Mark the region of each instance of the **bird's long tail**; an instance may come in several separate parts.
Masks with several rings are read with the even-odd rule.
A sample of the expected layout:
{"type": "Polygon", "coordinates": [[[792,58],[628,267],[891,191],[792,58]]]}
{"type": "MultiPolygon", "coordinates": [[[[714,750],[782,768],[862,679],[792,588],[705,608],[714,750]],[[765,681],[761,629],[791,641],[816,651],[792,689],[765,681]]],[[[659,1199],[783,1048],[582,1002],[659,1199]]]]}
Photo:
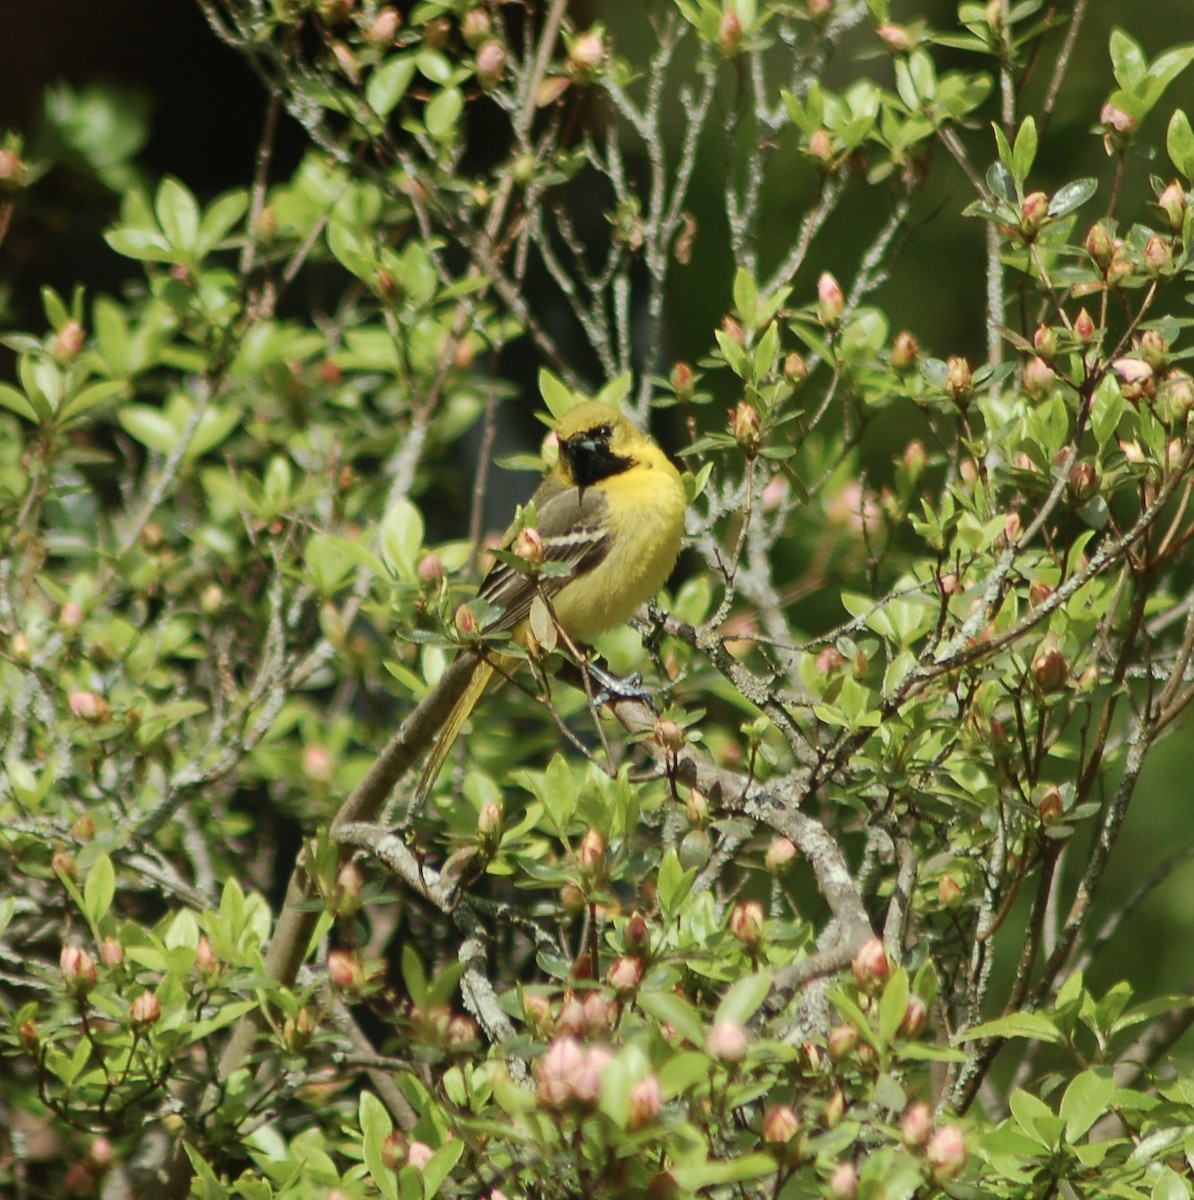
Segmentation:
{"type": "Polygon", "coordinates": [[[416,804],[422,804],[436,779],[448,754],[463,726],[495,673],[495,667],[486,659],[479,659],[474,673],[465,690],[452,709],[442,727],[424,765],[415,794],[416,804]]]}

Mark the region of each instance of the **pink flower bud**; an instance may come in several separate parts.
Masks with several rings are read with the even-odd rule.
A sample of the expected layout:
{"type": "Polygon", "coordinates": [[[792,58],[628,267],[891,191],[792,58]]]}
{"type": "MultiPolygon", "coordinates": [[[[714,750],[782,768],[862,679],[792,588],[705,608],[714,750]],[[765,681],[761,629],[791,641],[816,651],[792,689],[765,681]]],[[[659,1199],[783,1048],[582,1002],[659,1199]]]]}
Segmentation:
{"type": "Polygon", "coordinates": [[[571,1081],[584,1062],[584,1052],[579,1042],[573,1036],[562,1036],[555,1039],[535,1065],[536,1095],[540,1104],[549,1108],[562,1108],[568,1103],[572,1096],[571,1081]]]}
{"type": "Polygon", "coordinates": [[[1057,378],[1056,374],[1043,358],[1033,357],[1025,364],[1024,377],[1024,389],[1030,396],[1040,396],[1046,394],[1053,386],[1057,378]]]}
{"type": "Polygon", "coordinates": [[[470,49],[477,50],[490,38],[492,31],[492,23],[489,13],[483,8],[478,7],[468,10],[461,19],[460,27],[462,39],[470,49]]]}
{"type": "Polygon", "coordinates": [[[604,874],[606,847],[604,839],[598,830],[590,827],[583,837],[578,851],[578,862],[581,872],[590,880],[599,878],[604,874]]]}
{"type": "Polygon", "coordinates": [[[853,1025],[841,1024],[831,1028],[827,1035],[827,1049],[830,1057],[836,1061],[847,1057],[854,1052],[858,1044],[859,1037],[857,1029],[853,1025]]]}
{"type": "Polygon", "coordinates": [[[148,991],[144,991],[134,999],[130,1007],[129,1020],[134,1027],[147,1027],[155,1023],[160,1019],[161,1013],[160,1003],[155,993],[148,991]]]}
{"type": "Polygon", "coordinates": [[[1056,329],[1048,325],[1042,324],[1035,331],[1033,337],[1033,345],[1038,355],[1046,362],[1052,362],[1056,355],[1058,348],[1058,335],[1056,329]]]}
{"type": "Polygon", "coordinates": [[[643,963],[640,957],[632,955],[623,955],[616,959],[608,974],[607,979],[610,986],[619,994],[625,994],[635,992],[640,984],[643,977],[643,963]]]}
{"type": "Polygon", "coordinates": [[[122,964],[125,956],[123,946],[117,938],[109,935],[102,940],[100,947],[100,961],[106,967],[116,967],[122,964]]]}
{"type": "Polygon", "coordinates": [[[1145,271],[1153,277],[1169,272],[1173,265],[1172,251],[1168,240],[1158,235],[1154,234],[1147,239],[1143,253],[1143,262],[1145,271]]]}
{"type": "Polygon", "coordinates": [[[1105,272],[1109,266],[1113,257],[1115,246],[1113,237],[1108,227],[1103,221],[1095,223],[1087,233],[1084,243],[1085,249],[1097,266],[1105,272]]]}
{"type": "Polygon", "coordinates": [[[653,732],[653,739],[657,745],[669,753],[674,754],[683,748],[686,742],[685,729],[675,721],[667,718],[661,718],[656,720],[653,732]]]}
{"type": "Polygon", "coordinates": [[[623,945],[628,952],[642,951],[649,948],[649,930],[647,922],[644,916],[636,910],[628,920],[623,933],[623,945]]]}
{"type": "Polygon", "coordinates": [[[876,30],[877,35],[891,53],[897,55],[905,54],[913,47],[915,43],[910,33],[905,27],[892,23],[888,23],[879,26],[876,30]]]}
{"type": "Polygon", "coordinates": [[[221,964],[206,935],[201,935],[196,947],[195,960],[196,969],[204,976],[212,976],[219,972],[221,964]]]}
{"type": "Polygon", "coordinates": [[[507,52],[505,47],[500,41],[491,40],[481,45],[476,54],[476,76],[483,89],[490,90],[498,84],[504,76],[507,62],[507,52]]]}
{"type": "Polygon", "coordinates": [[[592,30],[575,38],[568,50],[568,66],[569,74],[578,81],[584,81],[593,77],[598,73],[605,61],[606,51],[604,40],[598,31],[592,30]]]}
{"type": "Polygon", "coordinates": [[[406,1163],[421,1172],[427,1165],[435,1153],[433,1148],[426,1143],[419,1141],[413,1141],[408,1146],[406,1163]]]}
{"type": "Polygon", "coordinates": [[[788,837],[776,837],[771,842],[767,851],[765,861],[766,869],[771,873],[777,875],[788,868],[797,856],[797,847],[788,837]]]}
{"type": "Polygon", "coordinates": [[[1043,192],[1039,191],[1028,194],[1022,202],[1019,228],[1025,239],[1031,241],[1042,227],[1048,216],[1049,197],[1043,192]]]}
{"type": "Polygon", "coordinates": [[[1113,149],[1121,149],[1127,146],[1138,126],[1138,120],[1109,101],[1104,104],[1100,114],[1100,121],[1104,128],[1106,144],[1109,152],[1113,149]]]}
{"type": "Polygon", "coordinates": [[[1180,232],[1183,226],[1188,203],[1187,194],[1176,179],[1165,187],[1158,197],[1157,204],[1163,214],[1170,229],[1175,232],[1180,232]]]}
{"type": "Polygon", "coordinates": [[[918,996],[912,995],[908,1000],[904,1016],[899,1027],[899,1035],[908,1039],[917,1039],[924,1030],[927,1020],[927,1009],[925,1003],[918,996]]]}
{"type": "Polygon", "coordinates": [[[696,380],[691,365],[681,361],[674,365],[670,378],[671,385],[677,396],[683,399],[691,398],[696,380]]]}
{"type": "Polygon", "coordinates": [[[489,801],[483,805],[477,820],[477,833],[480,838],[487,841],[496,840],[502,832],[503,816],[501,807],[495,802],[489,801]]]}
{"type": "Polygon", "coordinates": [[[915,367],[920,351],[919,341],[909,332],[903,331],[894,339],[891,355],[891,362],[894,370],[902,374],[907,372],[915,367]]]}
{"type": "Polygon", "coordinates": [[[466,636],[476,633],[478,628],[477,618],[467,603],[463,603],[457,609],[455,615],[455,624],[459,633],[466,636]]]}
{"type": "Polygon", "coordinates": [[[68,699],[70,710],[74,716],[89,723],[95,724],[102,723],[110,718],[110,708],[105,699],[96,692],[89,690],[79,690],[70,692],[68,699]]]}
{"type": "Polygon", "coordinates": [[[594,990],[586,993],[582,1002],[583,1024],[583,1033],[590,1038],[603,1035],[611,1028],[616,1009],[600,990],[594,990]]]}
{"type": "Polygon", "coordinates": [[[801,1122],[796,1112],[790,1105],[783,1104],[770,1106],[762,1116],[761,1131],[763,1141],[772,1145],[785,1145],[793,1141],[801,1132],[801,1122]]]}
{"type": "Polygon", "coordinates": [[[1040,694],[1048,694],[1063,689],[1069,676],[1069,664],[1051,636],[1046,638],[1032,660],[1031,667],[1032,677],[1040,694]]]}
{"type": "Polygon", "coordinates": [[[546,559],[546,550],[542,536],[536,528],[529,527],[521,529],[515,538],[511,548],[514,555],[533,565],[540,565],[546,559]]]}
{"type": "Polygon", "coordinates": [[[1096,330],[1093,320],[1086,308],[1082,307],[1074,321],[1073,329],[1076,336],[1083,342],[1089,342],[1094,335],[1096,330]]]}
{"type": "Polygon", "coordinates": [[[53,352],[56,358],[61,362],[66,362],[76,357],[83,348],[85,341],[85,332],[82,325],[77,321],[71,320],[66,322],[58,333],[54,341],[53,352]]]}
{"type": "Polygon", "coordinates": [[[435,553],[427,553],[421,559],[417,568],[417,573],[420,581],[426,584],[437,584],[444,576],[445,572],[442,560],[435,553]]]}
{"type": "Polygon", "coordinates": [[[878,937],[872,937],[863,942],[855,954],[851,964],[854,976],[859,986],[866,988],[888,976],[890,967],[883,943],[878,937]]]}
{"type": "Polygon", "coordinates": [[[818,163],[825,164],[832,162],[836,152],[832,136],[825,128],[818,128],[810,136],[807,151],[808,157],[818,163]]]}
{"type": "Polygon", "coordinates": [[[727,9],[721,16],[718,32],[718,46],[722,54],[728,57],[733,57],[737,53],[741,43],[742,31],[741,21],[736,13],[731,9],[727,9]]]}
{"type": "Polygon", "coordinates": [[[759,415],[756,409],[745,401],[740,401],[735,409],[728,411],[730,430],[736,442],[750,458],[757,452],[761,439],[761,425],[759,415]]]}
{"type": "Polygon", "coordinates": [[[334,764],[331,753],[326,746],[318,743],[311,743],[303,747],[301,758],[303,775],[307,781],[315,783],[325,783],[331,780],[334,773],[334,764]]]}
{"type": "Polygon", "coordinates": [[[77,945],[64,946],[60,954],[60,969],[68,988],[80,994],[84,993],[96,984],[98,977],[95,961],[88,951],[77,945]]]}
{"type": "Polygon", "coordinates": [[[923,1146],[928,1142],[932,1129],[932,1113],[930,1107],[922,1101],[917,1101],[908,1106],[903,1117],[901,1127],[901,1139],[906,1146],[911,1147],[923,1146]]]}
{"type": "Polygon", "coordinates": [[[819,322],[828,329],[835,329],[840,322],[845,310],[845,299],[843,291],[835,277],[828,272],[823,272],[817,281],[817,310],[819,322]]]}
{"type": "Polygon", "coordinates": [[[713,1026],[706,1038],[705,1050],[711,1057],[727,1063],[737,1063],[745,1057],[749,1044],[749,1036],[745,1028],[736,1022],[722,1021],[713,1026]]]}
{"type": "Polygon", "coordinates": [[[947,360],[946,387],[961,408],[965,408],[973,393],[972,371],[970,365],[965,357],[959,356],[952,356],[947,360]]]}
{"type": "Polygon", "coordinates": [[[828,1193],[832,1200],[854,1200],[857,1193],[859,1180],[857,1171],[851,1162],[843,1162],[836,1167],[830,1178],[828,1185],[828,1193]]]}
{"type": "Polygon", "coordinates": [[[1064,801],[1060,788],[1055,785],[1051,785],[1044,790],[1037,803],[1038,814],[1043,825],[1049,826],[1055,824],[1060,820],[1064,810],[1064,801]]]}
{"type": "Polygon", "coordinates": [[[934,1182],[940,1185],[955,1179],[963,1170],[968,1158],[968,1154],[964,1134],[957,1125],[943,1125],[932,1134],[926,1147],[926,1157],[931,1168],[934,1182]]]}
{"type": "Polygon", "coordinates": [[[751,947],[756,947],[761,943],[765,916],[762,904],[755,900],[748,900],[737,903],[730,912],[729,929],[736,939],[751,947]]]}
{"type": "Polygon", "coordinates": [[[782,366],[782,372],[786,381],[798,392],[809,379],[809,369],[805,358],[797,352],[790,352],[785,356],[782,366]]]}
{"type": "Polygon", "coordinates": [[[581,1063],[573,1072],[570,1078],[570,1089],[573,1099],[583,1105],[589,1105],[600,1099],[602,1083],[602,1075],[612,1056],[611,1051],[603,1045],[588,1046],[584,1051],[581,1063]]]}
{"type": "Polygon", "coordinates": [[[366,34],[367,39],[373,44],[379,46],[387,46],[392,44],[402,23],[401,17],[396,9],[387,7],[379,10],[366,34]]]}
{"type": "Polygon", "coordinates": [[[660,1081],[654,1073],[645,1076],[636,1083],[631,1090],[628,1120],[628,1129],[637,1130],[651,1123],[659,1116],[662,1106],[662,1095],[660,1081]]]}
{"type": "Polygon", "coordinates": [[[746,345],[746,332],[741,323],[729,315],[722,318],[721,330],[731,341],[741,346],[746,345]]]}
{"type": "Polygon", "coordinates": [[[352,989],[361,982],[362,972],[359,962],[353,954],[346,950],[336,949],[329,952],[327,962],[328,975],[333,985],[341,989],[352,989]]]}

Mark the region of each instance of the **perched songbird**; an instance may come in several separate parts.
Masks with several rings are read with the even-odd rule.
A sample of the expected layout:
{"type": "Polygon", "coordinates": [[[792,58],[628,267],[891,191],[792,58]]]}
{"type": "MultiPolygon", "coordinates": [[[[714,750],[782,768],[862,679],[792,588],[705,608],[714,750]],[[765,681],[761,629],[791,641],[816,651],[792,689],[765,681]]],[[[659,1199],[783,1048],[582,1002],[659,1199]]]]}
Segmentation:
{"type": "MultiPolygon", "coordinates": [[[[600,401],[586,401],[568,410],[557,422],[558,457],[532,498],[542,562],[567,565],[568,572],[533,574],[500,560],[481,583],[478,597],[502,611],[485,627],[487,631],[509,630],[516,643],[527,645],[531,606],[537,594],[547,598],[560,629],[571,642],[585,642],[625,619],[660,589],[672,570],[680,549],[687,498],[680,475],[657,445],[614,408],[600,401]]],[[[506,673],[518,666],[517,658],[497,656],[478,659],[474,675],[445,722],[423,770],[417,795],[425,796],[451,746],[496,670],[506,673]]],[[[502,549],[511,549],[515,535],[512,529],[502,541],[502,549]]]]}

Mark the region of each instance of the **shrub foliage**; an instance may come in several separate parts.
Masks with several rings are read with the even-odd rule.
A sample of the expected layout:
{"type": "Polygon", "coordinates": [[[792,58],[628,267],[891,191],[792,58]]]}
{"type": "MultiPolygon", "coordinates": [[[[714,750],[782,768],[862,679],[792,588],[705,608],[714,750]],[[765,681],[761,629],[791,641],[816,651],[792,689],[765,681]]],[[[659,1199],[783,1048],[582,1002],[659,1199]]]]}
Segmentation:
{"type": "MultiPolygon", "coordinates": [[[[243,188],[211,198],[117,161],[137,140],[91,146],[96,174],[123,193],[105,241],[128,268],[120,294],[43,289],[44,317],[4,336],[11,368],[0,388],[0,1017],[0,1178],[20,1195],[616,1197],[1190,1196],[1192,1079],[1167,1056],[1188,1023],[1188,1000],[1087,988],[1091,967],[1113,972],[1117,925],[1174,867],[1164,863],[1116,907],[1097,909],[1145,761],[1194,696],[1189,331],[1194,131],[1166,96],[1194,48],[1147,56],[1121,29],[1096,56],[1086,2],[961,3],[948,21],[895,24],[886,0],[674,0],[576,27],[563,1],[522,6],[426,0],[405,13],[355,0],[199,0],[213,31],[252,64],[266,98],[258,168],[243,188]],[[641,673],[648,695],[598,696],[547,628],[533,663],[482,706],[425,807],[414,803],[411,768],[430,742],[457,647],[476,641],[457,618],[503,508],[492,460],[548,414],[595,393],[654,425],[688,471],[688,545],[670,593],[598,647],[614,671],[641,673]],[[910,258],[977,233],[972,322],[983,355],[889,317],[910,258]],[[1103,141],[1091,176],[1059,180],[1051,167],[1062,121],[1103,141]],[[279,120],[299,122],[308,150],[287,178],[271,156],[279,120]],[[1077,53],[1097,60],[1100,104],[1075,109],[1069,71],[1077,53]],[[681,327],[695,291],[725,317],[716,328],[681,327]]],[[[45,170],[11,133],[0,150],[0,231],[20,226],[45,170]]],[[[105,99],[57,93],[58,120],[105,99]]]]}

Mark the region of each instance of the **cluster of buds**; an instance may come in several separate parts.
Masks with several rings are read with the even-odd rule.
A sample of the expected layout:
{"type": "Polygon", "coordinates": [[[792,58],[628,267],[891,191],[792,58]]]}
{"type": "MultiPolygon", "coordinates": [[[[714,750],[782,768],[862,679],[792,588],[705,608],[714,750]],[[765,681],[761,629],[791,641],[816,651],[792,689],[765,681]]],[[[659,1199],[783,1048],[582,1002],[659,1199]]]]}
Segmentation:
{"type": "Polygon", "coordinates": [[[576,1107],[591,1107],[601,1095],[602,1075],[612,1056],[608,1047],[602,1044],[584,1045],[569,1033],[555,1038],[535,1065],[536,1095],[539,1104],[546,1108],[560,1110],[576,1107]]]}
{"type": "Polygon", "coordinates": [[[901,1124],[901,1140],[906,1147],[915,1153],[922,1153],[934,1183],[942,1185],[955,1179],[963,1170],[968,1158],[965,1136],[959,1126],[946,1124],[935,1127],[929,1105],[917,1100],[906,1109],[901,1124]]]}

